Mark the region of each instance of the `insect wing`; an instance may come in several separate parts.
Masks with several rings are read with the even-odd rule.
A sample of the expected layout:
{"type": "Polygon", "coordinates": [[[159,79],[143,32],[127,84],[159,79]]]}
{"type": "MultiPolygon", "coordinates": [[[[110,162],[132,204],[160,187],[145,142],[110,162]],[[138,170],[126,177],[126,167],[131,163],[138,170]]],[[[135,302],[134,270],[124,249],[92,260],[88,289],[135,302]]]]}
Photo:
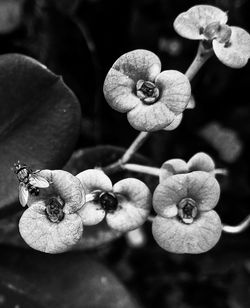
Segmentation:
{"type": "Polygon", "coordinates": [[[29,195],[29,192],[26,186],[21,183],[19,186],[19,200],[22,206],[25,207],[27,203],[29,195]]]}
{"type": "Polygon", "coordinates": [[[49,187],[50,184],[49,183],[45,178],[36,173],[32,173],[30,176],[29,181],[30,184],[36,187],[41,188],[45,188],[49,187]]]}

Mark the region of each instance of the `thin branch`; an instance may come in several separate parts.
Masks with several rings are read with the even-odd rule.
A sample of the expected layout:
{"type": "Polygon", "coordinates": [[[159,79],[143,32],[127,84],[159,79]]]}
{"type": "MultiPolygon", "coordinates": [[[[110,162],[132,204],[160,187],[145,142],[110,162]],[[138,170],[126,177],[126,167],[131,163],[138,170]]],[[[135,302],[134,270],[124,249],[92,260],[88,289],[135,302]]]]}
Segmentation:
{"type": "Polygon", "coordinates": [[[205,63],[213,54],[213,49],[211,48],[209,49],[205,48],[204,43],[201,41],[199,44],[198,50],[196,55],[193,61],[187,70],[185,74],[188,78],[191,81],[200,69],[205,63]]]}
{"type": "Polygon", "coordinates": [[[235,226],[233,226],[223,225],[223,231],[227,233],[235,234],[240,233],[246,230],[250,225],[250,215],[248,215],[241,223],[235,226]]]}
{"type": "Polygon", "coordinates": [[[160,173],[160,169],[155,167],[151,167],[142,165],[134,164],[124,164],[123,166],[122,164],[122,169],[135,172],[147,174],[159,177],[160,173]]]}
{"type": "Polygon", "coordinates": [[[156,216],[150,215],[149,215],[147,219],[147,221],[152,223],[154,219],[156,216]]]}
{"type": "Polygon", "coordinates": [[[130,146],[126,151],[122,157],[118,161],[103,168],[103,171],[108,174],[113,173],[123,168],[122,165],[126,164],[132,157],[137,151],[144,143],[149,136],[151,134],[148,132],[141,132],[136,138],[130,146]]]}

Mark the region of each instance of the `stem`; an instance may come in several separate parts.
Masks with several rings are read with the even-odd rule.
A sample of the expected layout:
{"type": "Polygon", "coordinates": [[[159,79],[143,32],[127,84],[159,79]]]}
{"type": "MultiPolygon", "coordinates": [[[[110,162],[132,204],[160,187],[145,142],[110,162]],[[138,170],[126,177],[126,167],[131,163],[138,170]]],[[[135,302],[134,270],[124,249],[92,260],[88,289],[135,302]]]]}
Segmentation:
{"type": "Polygon", "coordinates": [[[223,225],[223,231],[227,233],[237,234],[238,233],[245,231],[250,225],[250,215],[248,215],[241,223],[235,226],[233,226],[223,225]]]}
{"type": "Polygon", "coordinates": [[[148,132],[141,132],[136,138],[130,146],[126,151],[122,157],[116,162],[103,168],[103,171],[108,174],[113,173],[123,168],[122,164],[123,165],[126,164],[140,147],[141,147],[149,136],[151,134],[148,132]]]}
{"type": "Polygon", "coordinates": [[[228,175],[228,170],[226,169],[220,168],[216,168],[218,169],[214,169],[213,171],[209,172],[214,175],[221,174],[219,175],[224,175],[224,176],[228,175]]]}
{"type": "Polygon", "coordinates": [[[205,47],[203,42],[201,41],[199,44],[198,50],[196,55],[193,61],[190,66],[187,70],[185,74],[190,81],[191,81],[196,74],[204,64],[213,54],[213,50],[214,49],[210,48],[209,49],[205,47]]]}
{"type": "Polygon", "coordinates": [[[122,164],[122,169],[131,171],[136,172],[147,174],[159,177],[160,173],[160,169],[155,167],[151,167],[142,165],[134,164],[124,164],[123,166],[122,164]]]}
{"type": "Polygon", "coordinates": [[[154,219],[156,216],[150,215],[149,215],[147,219],[147,221],[152,223],[154,219]]]}

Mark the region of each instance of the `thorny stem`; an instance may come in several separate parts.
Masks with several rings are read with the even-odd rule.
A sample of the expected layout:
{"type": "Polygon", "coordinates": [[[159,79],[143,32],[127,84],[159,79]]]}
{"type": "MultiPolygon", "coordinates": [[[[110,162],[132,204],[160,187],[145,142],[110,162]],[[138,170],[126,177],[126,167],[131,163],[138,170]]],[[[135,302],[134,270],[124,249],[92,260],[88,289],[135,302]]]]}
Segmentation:
{"type": "Polygon", "coordinates": [[[213,50],[214,49],[210,48],[209,49],[205,47],[203,42],[201,41],[199,44],[198,50],[196,55],[193,61],[190,66],[187,70],[185,74],[190,81],[191,81],[200,69],[204,64],[213,54],[213,50]]]}
{"type": "Polygon", "coordinates": [[[228,175],[228,170],[226,169],[220,168],[216,168],[218,169],[214,169],[213,171],[209,172],[215,176],[218,174],[220,175],[224,175],[224,176],[228,175]]]}
{"type": "Polygon", "coordinates": [[[235,226],[223,225],[223,231],[227,233],[235,234],[240,233],[246,230],[250,225],[250,215],[248,215],[241,223],[235,226]]]}
{"type": "MultiPolygon", "coordinates": [[[[121,167],[122,169],[135,172],[147,174],[154,176],[160,176],[160,168],[147,166],[136,164],[123,164],[121,167]]],[[[219,169],[215,169],[209,172],[212,175],[216,176],[217,174],[224,175],[226,176],[228,173],[226,169],[222,169],[218,168],[219,169]]]]}
{"type": "Polygon", "coordinates": [[[147,221],[152,223],[154,219],[156,216],[150,215],[149,215],[147,219],[147,221]]]}
{"type": "Polygon", "coordinates": [[[155,176],[159,176],[160,174],[160,169],[155,167],[151,167],[142,165],[132,164],[124,164],[123,166],[122,164],[122,169],[130,171],[142,173],[151,175],[155,176]]]}
{"type": "Polygon", "coordinates": [[[108,166],[103,168],[103,171],[108,174],[113,173],[117,171],[122,169],[124,164],[126,164],[136,152],[144,143],[149,136],[151,134],[148,132],[141,132],[136,138],[130,146],[126,151],[122,157],[116,162],[108,166]]]}
{"type": "MultiPolygon", "coordinates": [[[[124,154],[121,159],[118,160],[118,161],[103,168],[103,171],[108,174],[113,173],[122,169],[127,169],[124,166],[144,143],[149,136],[150,132],[141,132],[133,142],[131,145],[124,154]]],[[[200,42],[197,53],[195,58],[188,69],[185,74],[188,78],[191,81],[196,74],[206,61],[212,56],[213,52],[212,48],[206,48],[206,47],[203,42],[200,42]]],[[[146,173],[148,172],[143,172],[146,173]]]]}

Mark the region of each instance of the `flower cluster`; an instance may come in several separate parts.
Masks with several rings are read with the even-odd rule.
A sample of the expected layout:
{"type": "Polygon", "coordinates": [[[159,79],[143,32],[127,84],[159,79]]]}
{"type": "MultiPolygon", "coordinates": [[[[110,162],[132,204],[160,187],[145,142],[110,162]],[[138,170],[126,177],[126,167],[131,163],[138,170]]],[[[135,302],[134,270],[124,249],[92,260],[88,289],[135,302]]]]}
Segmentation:
{"type": "MultiPolygon", "coordinates": [[[[31,189],[27,202],[28,207],[24,212],[19,223],[20,234],[29,246],[40,251],[50,253],[58,253],[68,250],[77,243],[84,234],[84,228],[98,224],[105,219],[109,228],[119,232],[127,232],[139,228],[148,218],[152,204],[157,215],[153,220],[152,229],[155,240],[161,247],[171,252],[182,253],[199,253],[204,252],[212,248],[220,238],[222,227],[219,216],[213,209],[217,204],[220,193],[220,187],[214,176],[215,165],[211,157],[204,153],[197,153],[187,163],[180,159],[172,159],[165,162],[160,169],[159,184],[155,190],[152,198],[149,188],[140,180],[133,178],[127,178],[119,181],[113,185],[110,179],[102,170],[94,169],[88,169],[75,176],[63,170],[43,170],[39,172],[39,178],[49,183],[49,187],[39,188],[39,193],[33,194],[31,189]]],[[[34,175],[31,173],[28,179],[33,179],[34,175]]]]}
{"type": "Polygon", "coordinates": [[[136,129],[140,131],[156,131],[161,129],[168,130],[173,130],[180,124],[183,112],[186,108],[189,102],[191,94],[191,89],[189,81],[185,75],[175,70],[166,70],[161,72],[161,63],[158,57],[153,53],[147,50],[134,50],[123,55],[115,62],[106,77],[103,88],[105,97],[110,106],[116,110],[123,113],[127,113],[127,117],[130,124],[136,129]]]}
{"type": "Polygon", "coordinates": [[[100,222],[106,217],[107,224],[113,229],[122,232],[133,230],[139,227],[144,223],[148,216],[151,205],[151,194],[148,188],[144,183],[137,179],[129,178],[119,181],[113,186],[111,180],[100,170],[95,170],[89,169],[75,176],[63,170],[43,170],[39,172],[40,176],[47,180],[50,184],[48,188],[41,188],[38,194],[34,195],[30,194],[27,203],[28,207],[24,212],[19,222],[19,230],[21,235],[28,245],[37,250],[49,253],[59,253],[67,250],[77,243],[84,234],[83,228],[86,226],[94,225],[100,222]]]}
{"type": "Polygon", "coordinates": [[[182,13],[174,20],[174,27],[177,33],[186,38],[194,40],[201,40],[207,48],[213,48],[215,54],[222,63],[233,68],[240,68],[246,65],[250,56],[250,37],[249,33],[240,27],[228,26],[227,23],[228,18],[227,13],[214,6],[206,5],[197,5],[182,13]]]}
{"type": "MultiPolygon", "coordinates": [[[[152,205],[156,215],[152,220],[152,233],[157,243],[165,250],[175,253],[203,253],[215,246],[221,236],[222,224],[219,216],[214,210],[220,198],[220,187],[214,175],[224,170],[215,169],[214,159],[204,153],[197,153],[187,162],[181,159],[173,159],[165,161],[160,169],[144,166],[144,173],[154,170],[154,175],[159,176],[159,183],[152,195],[146,184],[136,178],[124,178],[113,185],[110,179],[102,170],[88,169],[75,176],[63,170],[44,170],[36,172],[19,163],[15,165],[15,172],[19,181],[19,198],[22,205],[28,205],[19,222],[20,234],[29,246],[35,249],[49,253],[59,253],[67,250],[77,243],[84,234],[84,228],[105,221],[108,227],[118,232],[127,232],[138,229],[148,218],[152,205]]],[[[124,54],[115,61],[105,78],[103,90],[105,98],[112,108],[126,114],[129,122],[136,130],[143,131],[122,158],[111,166],[131,170],[133,164],[126,163],[150,132],[161,130],[173,130],[180,124],[185,109],[193,108],[195,104],[191,92],[190,80],[208,57],[214,52],[220,61],[231,67],[240,68],[246,64],[250,56],[250,35],[241,28],[227,25],[228,15],[218,8],[207,5],[197,5],[180,14],[174,22],[174,28],[183,37],[200,41],[197,56],[185,75],[175,70],[161,70],[161,63],[157,55],[148,50],[138,49],[124,54]]]]}

